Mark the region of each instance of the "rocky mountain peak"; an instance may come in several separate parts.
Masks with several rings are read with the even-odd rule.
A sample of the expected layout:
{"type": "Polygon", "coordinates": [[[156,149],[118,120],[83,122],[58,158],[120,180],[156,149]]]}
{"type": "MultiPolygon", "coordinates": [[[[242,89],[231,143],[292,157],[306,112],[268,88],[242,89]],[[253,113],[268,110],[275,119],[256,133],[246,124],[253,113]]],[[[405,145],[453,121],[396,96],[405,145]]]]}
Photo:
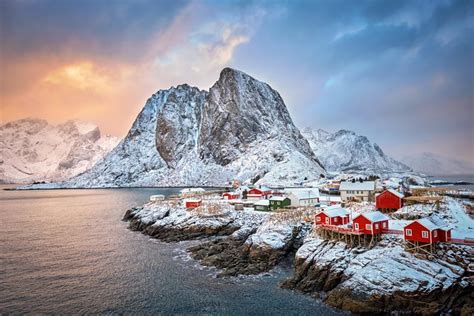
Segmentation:
{"type": "Polygon", "coordinates": [[[155,93],[148,100],[132,126],[127,136],[108,156],[89,171],[63,184],[63,186],[82,187],[162,185],[221,185],[233,179],[238,179],[243,182],[278,185],[316,179],[326,172],[315,156],[308,143],[295,126],[280,95],[268,85],[238,70],[226,68],[221,71],[219,78],[208,92],[200,90],[185,84],[155,93]]]}
{"type": "Polygon", "coordinates": [[[257,80],[241,71],[229,68],[225,68],[221,73],[219,79],[211,88],[206,102],[204,106],[199,143],[199,152],[202,159],[212,160],[221,165],[226,165],[236,159],[256,141],[265,141],[282,138],[298,143],[299,148],[306,154],[314,157],[308,144],[294,125],[283,100],[279,94],[267,84],[257,80]]]}

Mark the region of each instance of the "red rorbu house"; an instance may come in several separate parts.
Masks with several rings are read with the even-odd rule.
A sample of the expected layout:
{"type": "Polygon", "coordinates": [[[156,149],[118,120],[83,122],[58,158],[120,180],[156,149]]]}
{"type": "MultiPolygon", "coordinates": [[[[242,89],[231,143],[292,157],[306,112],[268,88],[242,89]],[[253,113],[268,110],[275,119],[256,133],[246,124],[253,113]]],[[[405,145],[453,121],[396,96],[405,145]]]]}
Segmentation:
{"type": "Polygon", "coordinates": [[[378,211],[374,211],[372,212],[364,213],[357,216],[353,219],[353,226],[354,230],[364,234],[375,235],[379,234],[388,229],[388,225],[389,217],[378,211]]]}
{"type": "Polygon", "coordinates": [[[348,224],[349,222],[349,213],[346,209],[339,207],[329,207],[317,214],[316,213],[315,220],[316,225],[341,225],[348,224]]]}
{"type": "Polygon", "coordinates": [[[426,218],[416,220],[409,224],[404,227],[404,239],[407,241],[412,241],[422,243],[426,243],[430,244],[438,242],[447,242],[451,240],[451,229],[437,225],[427,218],[426,218]]]}
{"type": "Polygon", "coordinates": [[[202,200],[200,199],[185,199],[184,202],[186,208],[196,208],[202,205],[202,200]]]}
{"type": "Polygon", "coordinates": [[[376,208],[379,210],[388,212],[389,211],[395,211],[399,209],[403,206],[403,201],[404,195],[396,191],[391,189],[388,189],[376,196],[376,208]]]}
{"type": "Polygon", "coordinates": [[[248,191],[247,195],[247,199],[260,199],[268,197],[270,194],[271,196],[272,191],[271,189],[264,187],[260,187],[262,188],[253,188],[248,191]]]}
{"type": "Polygon", "coordinates": [[[236,192],[226,192],[224,193],[223,194],[223,198],[226,200],[231,200],[238,199],[240,196],[240,194],[236,192]]]}

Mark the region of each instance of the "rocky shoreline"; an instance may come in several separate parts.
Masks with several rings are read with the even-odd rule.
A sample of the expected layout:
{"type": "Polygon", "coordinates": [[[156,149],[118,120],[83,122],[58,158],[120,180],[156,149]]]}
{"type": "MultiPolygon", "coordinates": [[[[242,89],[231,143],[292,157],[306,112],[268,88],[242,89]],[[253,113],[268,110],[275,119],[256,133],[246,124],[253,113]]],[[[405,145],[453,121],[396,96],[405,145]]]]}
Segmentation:
{"type": "Polygon", "coordinates": [[[405,252],[397,236],[386,236],[372,249],[350,248],[343,242],[329,241],[321,239],[311,231],[311,224],[303,220],[308,214],[295,212],[292,216],[250,211],[234,211],[227,203],[210,202],[206,208],[188,211],[177,201],[154,202],[128,210],[123,219],[129,222],[129,228],[166,242],[174,242],[201,238],[202,242],[188,249],[190,256],[205,265],[221,269],[220,276],[235,276],[241,274],[257,274],[270,270],[286,258],[294,256],[295,269],[293,276],[281,283],[282,288],[293,289],[321,298],[326,303],[337,308],[360,314],[385,314],[395,312],[411,314],[437,314],[472,315],[474,311],[474,299],[472,279],[467,276],[466,267],[472,260],[471,249],[459,245],[449,250],[450,258],[430,260],[405,252]]]}

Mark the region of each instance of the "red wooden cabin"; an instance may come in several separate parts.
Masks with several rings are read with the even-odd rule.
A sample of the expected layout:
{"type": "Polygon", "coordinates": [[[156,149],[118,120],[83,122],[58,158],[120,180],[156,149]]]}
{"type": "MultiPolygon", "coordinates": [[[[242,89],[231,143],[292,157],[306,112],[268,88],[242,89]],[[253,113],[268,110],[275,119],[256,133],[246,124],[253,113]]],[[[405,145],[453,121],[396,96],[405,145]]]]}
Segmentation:
{"type": "Polygon", "coordinates": [[[413,241],[432,244],[438,242],[449,242],[451,239],[451,230],[447,228],[444,228],[434,223],[426,218],[416,220],[409,224],[404,227],[404,239],[408,241],[413,241]]]}
{"type": "Polygon", "coordinates": [[[329,207],[317,214],[316,213],[315,220],[315,224],[318,225],[341,225],[348,224],[349,222],[349,213],[346,209],[339,207],[329,207]]]}
{"type": "Polygon", "coordinates": [[[376,207],[378,210],[387,211],[395,211],[399,209],[403,206],[403,201],[404,195],[394,190],[390,189],[389,189],[376,196],[376,207]]]}
{"type": "Polygon", "coordinates": [[[187,208],[196,208],[202,205],[202,200],[200,199],[185,199],[184,201],[186,209],[187,208]]]}
{"type": "Polygon", "coordinates": [[[262,187],[263,188],[253,188],[249,190],[247,194],[247,198],[259,198],[257,199],[265,198],[272,193],[271,189],[262,187]]]}
{"type": "Polygon", "coordinates": [[[223,194],[223,198],[226,200],[231,200],[238,199],[240,196],[240,194],[236,192],[226,192],[224,193],[223,194]]]}
{"type": "Polygon", "coordinates": [[[372,212],[364,213],[357,216],[353,219],[353,229],[364,234],[375,235],[379,234],[388,229],[388,222],[390,218],[378,211],[374,211],[372,212]]]}

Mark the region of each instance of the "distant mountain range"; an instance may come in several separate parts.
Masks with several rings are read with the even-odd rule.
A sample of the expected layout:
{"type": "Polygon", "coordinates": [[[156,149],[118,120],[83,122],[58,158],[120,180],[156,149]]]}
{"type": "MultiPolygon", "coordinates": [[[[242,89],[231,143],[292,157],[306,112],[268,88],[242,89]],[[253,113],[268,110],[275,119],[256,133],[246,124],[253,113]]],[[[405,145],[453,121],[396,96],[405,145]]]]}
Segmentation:
{"type": "Polygon", "coordinates": [[[411,168],[431,175],[435,170],[445,174],[473,172],[473,164],[426,154],[415,157],[406,157],[400,162],[385,154],[377,144],[370,142],[368,138],[346,130],[330,133],[320,129],[305,128],[302,132],[295,126],[279,93],[266,84],[238,70],[226,68],[220,74],[218,81],[207,92],[185,84],[155,93],[149,98],[124,139],[119,143],[117,139],[109,136],[103,137],[96,126],[74,120],[57,126],[48,125],[47,121],[28,119],[7,123],[0,127],[1,145],[0,182],[30,183],[36,181],[59,182],[53,187],[90,187],[223,185],[233,179],[252,184],[291,185],[297,182],[316,180],[328,171],[333,172],[377,174],[386,174],[396,172],[411,172],[411,168]]]}
{"type": "Polygon", "coordinates": [[[358,135],[352,131],[342,130],[334,133],[330,133],[321,129],[317,129],[305,128],[302,133],[309,142],[315,154],[328,171],[339,172],[371,173],[376,174],[396,172],[407,172],[411,171],[408,166],[386,155],[380,147],[376,143],[371,143],[367,137],[358,135]]]}
{"type": "Polygon", "coordinates": [[[431,153],[420,153],[422,154],[404,156],[399,159],[415,170],[415,171],[434,176],[439,175],[470,175],[474,174],[474,163],[472,162],[459,159],[456,159],[431,153]]]}
{"type": "Polygon", "coordinates": [[[50,125],[47,121],[36,119],[24,119],[10,122],[0,126],[0,183],[31,183],[37,181],[62,181],[70,178],[90,168],[118,144],[119,139],[109,136],[102,136],[98,127],[92,124],[78,121],[70,121],[56,126],[50,125]]]}

